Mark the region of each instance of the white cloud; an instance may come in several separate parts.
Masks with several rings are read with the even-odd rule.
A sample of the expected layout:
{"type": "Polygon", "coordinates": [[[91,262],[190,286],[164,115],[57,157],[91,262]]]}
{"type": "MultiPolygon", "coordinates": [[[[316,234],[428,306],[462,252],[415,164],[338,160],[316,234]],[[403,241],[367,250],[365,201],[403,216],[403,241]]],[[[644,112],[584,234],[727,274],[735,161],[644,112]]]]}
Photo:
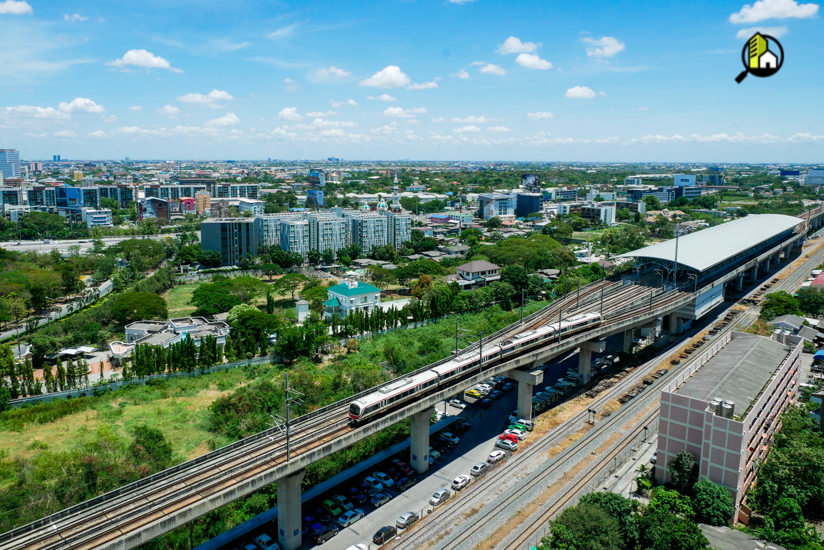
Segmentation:
{"type": "Polygon", "coordinates": [[[368,95],[367,100],[372,100],[389,102],[393,102],[397,100],[398,99],[388,94],[384,93],[376,97],[374,96],[369,96],[368,95]]]}
{"type": "Polygon", "coordinates": [[[371,130],[371,133],[375,134],[384,135],[389,135],[394,134],[399,132],[394,126],[390,125],[384,125],[384,126],[377,128],[371,130]]]}
{"type": "Polygon", "coordinates": [[[88,17],[84,17],[76,13],[75,13],[71,15],[67,14],[64,14],[64,21],[76,22],[80,22],[88,20],[88,17]]]}
{"type": "Polygon", "coordinates": [[[112,116],[105,116],[103,117],[103,121],[109,123],[117,122],[118,120],[116,116],[114,115],[110,115],[112,116]]]}
{"type": "Polygon", "coordinates": [[[400,107],[389,107],[381,113],[383,116],[401,118],[409,118],[413,117],[417,114],[421,114],[426,113],[426,109],[421,107],[421,108],[404,109],[400,107]]]}
{"type": "Polygon", "coordinates": [[[478,133],[482,131],[479,127],[472,125],[469,126],[465,126],[457,128],[453,128],[452,131],[458,133],[478,133]]]}
{"type": "Polygon", "coordinates": [[[292,92],[297,91],[298,87],[296,81],[290,78],[285,78],[283,82],[287,85],[285,87],[286,91],[292,92]]]}
{"type": "Polygon", "coordinates": [[[130,106],[129,105],[128,110],[138,111],[142,109],[142,107],[138,105],[133,105],[135,106],[130,106]]]}
{"type": "Polygon", "coordinates": [[[511,129],[504,126],[494,126],[496,127],[491,127],[487,128],[488,133],[489,132],[498,133],[504,133],[513,131],[511,129]]]}
{"type": "Polygon", "coordinates": [[[730,15],[729,20],[733,24],[754,23],[770,19],[801,18],[810,18],[814,17],[818,14],[819,6],[812,3],[804,4],[800,4],[794,0],[758,0],[753,5],[745,4],[740,11],[730,15]]]}
{"type": "Polygon", "coordinates": [[[429,89],[434,88],[438,88],[437,79],[435,79],[434,81],[417,84],[412,84],[406,87],[407,89],[414,90],[429,89]]]}
{"type": "Polygon", "coordinates": [[[334,66],[330,66],[328,69],[322,68],[308,75],[311,80],[318,81],[331,81],[351,76],[351,72],[338,68],[334,66]]]}
{"type": "Polygon", "coordinates": [[[330,100],[330,105],[331,103],[332,107],[339,108],[347,105],[352,106],[357,106],[358,104],[352,99],[347,99],[349,100],[339,102],[334,100],[330,100]]]}
{"type": "Polygon", "coordinates": [[[552,68],[551,62],[542,59],[536,54],[520,53],[516,59],[516,63],[526,68],[545,70],[552,68]]]}
{"type": "Polygon", "coordinates": [[[647,111],[651,110],[647,107],[645,106],[643,107],[634,108],[631,110],[636,111],[647,111]]]}
{"type": "Polygon", "coordinates": [[[166,60],[144,49],[134,49],[128,51],[123,57],[106,63],[106,65],[124,68],[128,66],[133,66],[150,69],[154,68],[161,69],[166,69],[176,73],[184,73],[181,69],[175,68],[166,60]]]}
{"type": "Polygon", "coordinates": [[[346,103],[351,106],[357,106],[358,104],[352,99],[348,99],[346,103]]]}
{"type": "Polygon", "coordinates": [[[91,113],[103,113],[105,110],[103,106],[97,104],[90,99],[78,97],[69,103],[63,102],[59,103],[59,110],[66,113],[80,112],[91,113]]]}
{"type": "Polygon", "coordinates": [[[91,132],[88,137],[93,137],[100,138],[107,137],[107,135],[104,131],[100,130],[96,130],[98,131],[91,132]]]}
{"type": "Polygon", "coordinates": [[[234,113],[228,113],[222,117],[210,120],[205,123],[205,126],[212,127],[223,127],[236,125],[241,123],[239,119],[234,113]]]}
{"type": "Polygon", "coordinates": [[[330,110],[331,111],[323,112],[308,112],[307,111],[306,116],[311,117],[325,117],[337,115],[338,113],[335,112],[330,110]]]}
{"type": "Polygon", "coordinates": [[[484,116],[476,117],[478,116],[470,116],[465,118],[453,117],[449,122],[455,123],[478,124],[484,124],[491,121],[484,116]]]}
{"type": "Polygon", "coordinates": [[[736,35],[736,39],[748,39],[756,33],[759,33],[779,38],[788,32],[788,27],[784,26],[780,26],[776,27],[753,27],[739,30],[736,35]]]}
{"type": "Polygon", "coordinates": [[[510,36],[504,43],[500,45],[497,51],[502,54],[525,53],[530,53],[536,50],[540,45],[540,43],[522,42],[518,37],[510,36]]]}
{"type": "Polygon", "coordinates": [[[70,130],[61,130],[53,133],[54,137],[65,138],[72,138],[76,137],[76,133],[74,131],[70,130]]]}
{"type": "Polygon", "coordinates": [[[25,1],[5,0],[4,2],[0,2],[0,14],[10,14],[12,15],[29,14],[33,12],[32,7],[25,1]]]}
{"type": "Polygon", "coordinates": [[[528,118],[534,120],[538,120],[552,118],[554,117],[553,113],[549,112],[544,112],[538,111],[536,112],[531,112],[527,113],[528,118]]]}
{"type": "Polygon", "coordinates": [[[344,131],[340,129],[328,129],[320,131],[322,132],[319,133],[324,136],[331,137],[341,136],[346,135],[344,131]]]}
{"type": "Polygon", "coordinates": [[[267,34],[268,38],[273,40],[290,36],[293,32],[299,25],[295,22],[294,24],[282,27],[271,32],[267,34]]]}
{"type": "Polygon", "coordinates": [[[303,116],[298,113],[296,107],[289,107],[281,110],[278,115],[277,119],[296,122],[303,120],[303,116]]]}
{"type": "Polygon", "coordinates": [[[466,79],[470,78],[470,74],[466,71],[463,68],[456,73],[451,73],[451,76],[454,76],[460,79],[466,79]]]}
{"type": "Polygon", "coordinates": [[[214,89],[206,95],[198,93],[190,93],[177,97],[177,100],[186,103],[192,103],[206,106],[212,108],[221,108],[221,105],[217,104],[218,101],[223,100],[229,101],[235,99],[228,92],[214,89]]]}
{"type": "Polygon", "coordinates": [[[177,115],[181,110],[177,107],[168,104],[163,107],[155,111],[156,113],[167,116],[177,115]]]}
{"type": "Polygon", "coordinates": [[[360,86],[365,86],[383,88],[388,88],[399,87],[408,85],[411,81],[407,75],[397,66],[388,66],[371,77],[360,82],[360,86]]]}
{"type": "Polygon", "coordinates": [[[5,107],[5,112],[8,114],[17,114],[31,116],[34,118],[51,119],[69,119],[71,115],[57,110],[51,107],[46,107],[46,108],[34,106],[21,105],[14,107],[5,107]]]}
{"type": "Polygon", "coordinates": [[[584,86],[577,86],[568,89],[564,97],[571,98],[578,98],[589,99],[593,98],[597,95],[591,88],[584,86]]]}
{"type": "Polygon", "coordinates": [[[480,68],[479,71],[486,74],[493,74],[501,76],[506,75],[506,71],[498,65],[488,63],[480,68]]]}
{"type": "Polygon", "coordinates": [[[598,39],[594,39],[590,37],[583,37],[581,40],[585,43],[591,45],[586,48],[587,56],[601,58],[612,57],[625,49],[625,44],[613,37],[605,36],[598,39]]]}
{"type": "Polygon", "coordinates": [[[443,117],[437,117],[439,118],[434,118],[433,117],[432,122],[437,123],[444,123],[448,120],[443,117]]]}
{"type": "Polygon", "coordinates": [[[597,93],[603,97],[605,97],[608,95],[603,91],[600,91],[597,93]]]}

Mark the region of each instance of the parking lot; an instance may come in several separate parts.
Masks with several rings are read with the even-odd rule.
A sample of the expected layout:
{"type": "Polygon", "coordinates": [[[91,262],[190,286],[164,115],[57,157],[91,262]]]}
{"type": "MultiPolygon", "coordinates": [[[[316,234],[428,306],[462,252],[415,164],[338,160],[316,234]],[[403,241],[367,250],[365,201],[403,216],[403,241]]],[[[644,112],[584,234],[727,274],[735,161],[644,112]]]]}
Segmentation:
{"type": "MultiPolygon", "coordinates": [[[[517,406],[517,386],[505,391],[500,387],[500,395],[481,406],[482,401],[492,394],[475,399],[462,395],[453,396],[465,404],[465,408],[456,407],[447,402],[438,404],[436,408],[440,416],[445,412],[449,416],[465,421],[468,426],[466,430],[458,430],[452,425],[431,436],[438,453],[428,472],[422,475],[405,475],[393,460],[399,460],[409,465],[409,448],[386,459],[316,497],[303,503],[303,517],[310,516],[315,520],[312,525],[334,526],[339,528],[338,534],[318,545],[312,539],[313,529],[304,524],[303,548],[310,548],[342,550],[358,544],[371,548],[377,547],[372,541],[373,535],[383,527],[395,525],[398,518],[408,512],[414,512],[424,521],[434,508],[429,502],[434,493],[442,489],[450,489],[451,499],[460,498],[460,493],[451,489],[452,482],[460,475],[468,475],[475,464],[486,461],[500,436],[510,423],[509,416],[517,406]],[[377,472],[395,477],[413,479],[416,483],[402,491],[394,479],[392,487],[383,487],[379,492],[388,494],[389,500],[378,507],[372,506],[369,494],[359,503],[350,489],[363,493],[360,486],[363,481],[377,472]],[[331,500],[337,495],[343,495],[350,501],[353,509],[361,510],[365,515],[350,526],[344,528],[337,525],[337,520],[323,504],[325,500],[331,500]],[[451,447],[438,441],[442,432],[449,432],[460,438],[460,443],[451,447]]],[[[577,353],[573,353],[549,365],[545,372],[544,383],[535,387],[535,393],[550,388],[566,375],[569,368],[577,368],[577,353]]],[[[277,527],[276,521],[251,531],[240,538],[219,547],[218,550],[241,550],[263,531],[276,539],[277,527]]],[[[505,451],[507,457],[502,463],[509,459],[511,452],[505,451]]],[[[471,475],[469,485],[477,480],[471,475]]]]}

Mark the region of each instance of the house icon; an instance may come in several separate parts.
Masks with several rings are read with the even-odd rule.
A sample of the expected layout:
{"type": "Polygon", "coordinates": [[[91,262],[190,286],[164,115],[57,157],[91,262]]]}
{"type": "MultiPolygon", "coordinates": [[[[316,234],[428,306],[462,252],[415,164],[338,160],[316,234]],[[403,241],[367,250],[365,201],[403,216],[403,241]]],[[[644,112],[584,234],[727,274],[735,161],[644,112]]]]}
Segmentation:
{"type": "Polygon", "coordinates": [[[758,68],[763,69],[776,69],[778,66],[778,59],[771,51],[767,50],[760,55],[758,62],[758,68]]]}

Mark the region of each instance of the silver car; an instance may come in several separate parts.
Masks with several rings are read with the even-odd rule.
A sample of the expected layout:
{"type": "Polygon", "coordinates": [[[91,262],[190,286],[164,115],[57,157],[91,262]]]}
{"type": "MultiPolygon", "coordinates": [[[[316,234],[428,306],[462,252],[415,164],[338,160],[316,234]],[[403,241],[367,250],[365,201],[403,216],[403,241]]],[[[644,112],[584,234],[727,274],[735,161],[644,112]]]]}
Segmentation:
{"type": "Polygon", "coordinates": [[[437,507],[445,503],[451,496],[451,492],[447,489],[442,489],[434,493],[429,502],[433,507],[437,507]]]}
{"type": "Polygon", "coordinates": [[[405,529],[411,526],[415,523],[420,519],[417,513],[413,512],[406,512],[399,517],[396,522],[396,527],[399,529],[405,529]]]}

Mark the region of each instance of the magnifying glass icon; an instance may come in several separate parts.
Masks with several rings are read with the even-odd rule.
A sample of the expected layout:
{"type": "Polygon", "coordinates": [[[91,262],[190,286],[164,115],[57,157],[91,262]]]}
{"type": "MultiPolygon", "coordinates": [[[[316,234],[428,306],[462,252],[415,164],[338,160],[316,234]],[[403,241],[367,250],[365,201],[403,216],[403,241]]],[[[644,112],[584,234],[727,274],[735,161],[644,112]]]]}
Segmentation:
{"type": "Polygon", "coordinates": [[[742,50],[742,60],[745,70],[738,75],[734,80],[740,84],[746,77],[748,73],[758,77],[768,77],[773,75],[778,72],[783,64],[784,58],[784,53],[782,45],[773,36],[756,33],[746,42],[742,50]],[[775,46],[776,49],[770,50],[771,46],[775,46]]]}

